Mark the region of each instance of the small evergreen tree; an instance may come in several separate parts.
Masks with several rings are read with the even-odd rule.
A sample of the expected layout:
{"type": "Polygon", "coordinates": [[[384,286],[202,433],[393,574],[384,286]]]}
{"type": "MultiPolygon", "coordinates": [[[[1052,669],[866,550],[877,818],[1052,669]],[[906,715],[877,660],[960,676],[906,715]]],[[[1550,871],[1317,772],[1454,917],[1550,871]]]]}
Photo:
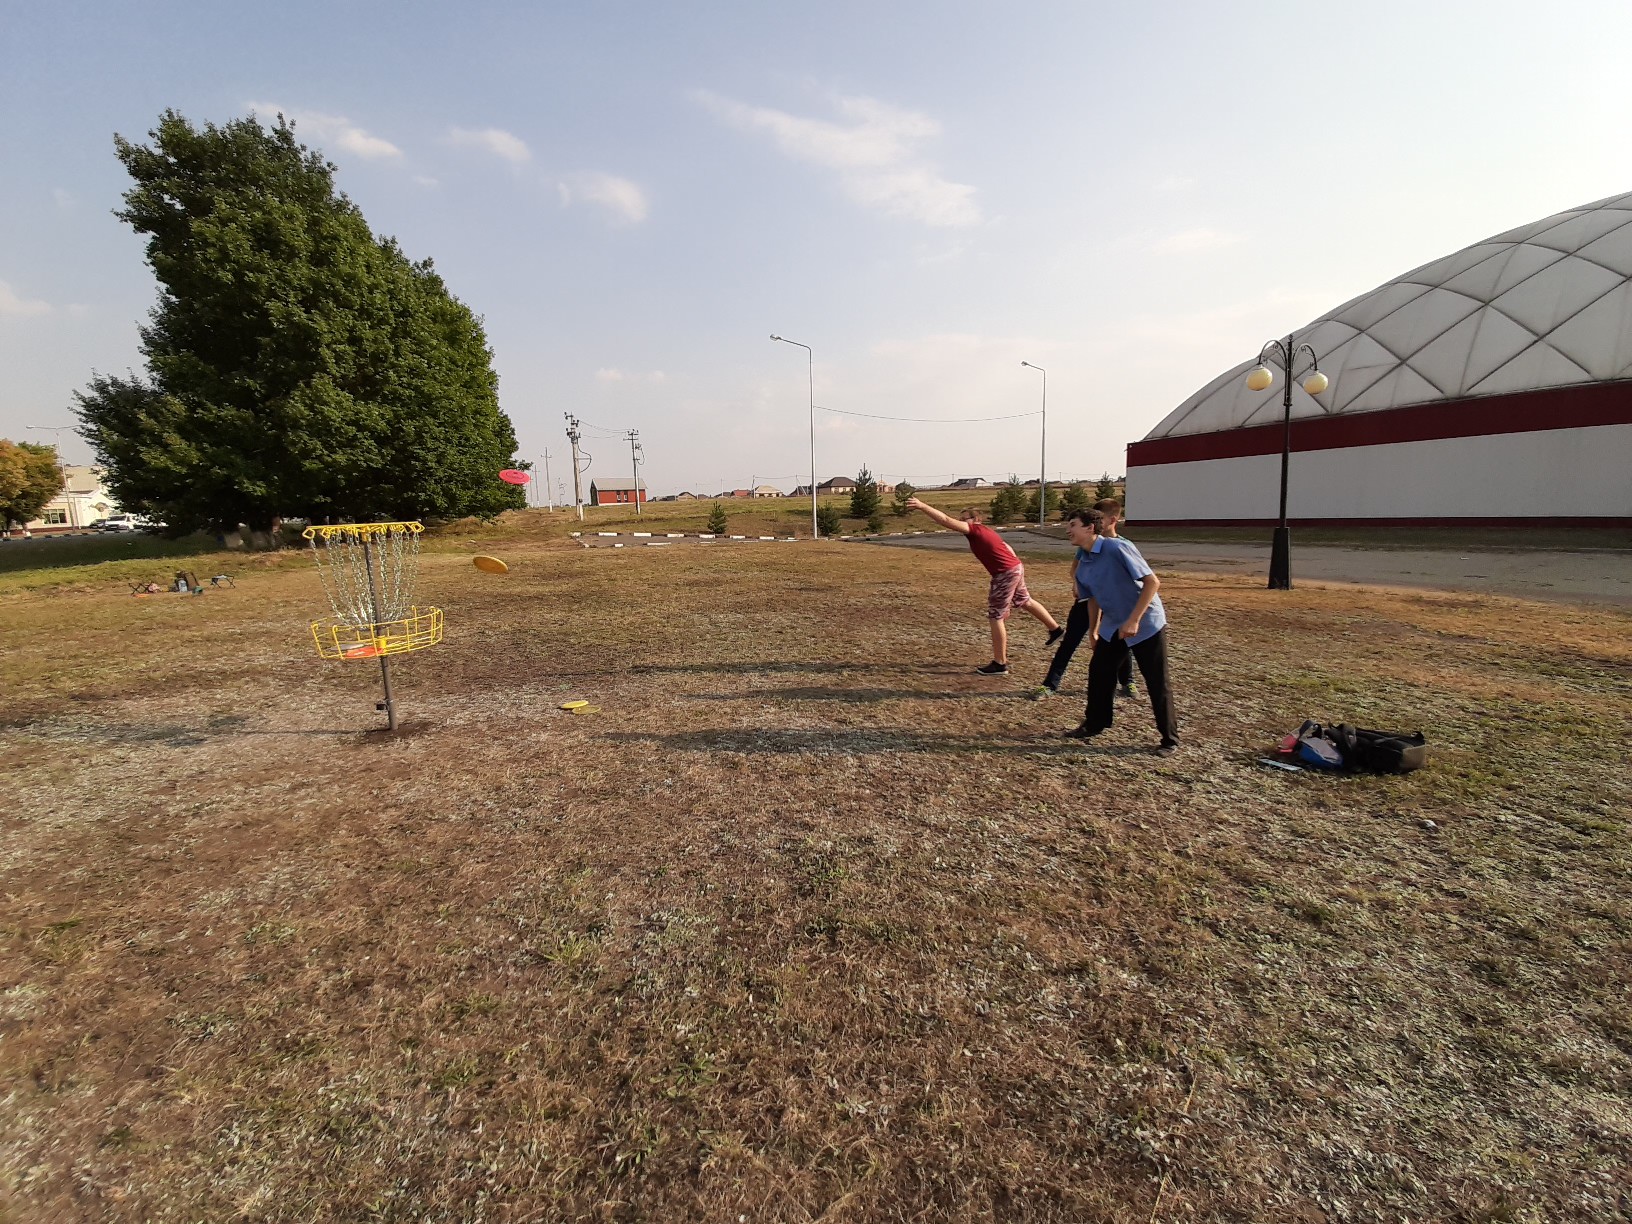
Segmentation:
{"type": "Polygon", "coordinates": [[[855,486],[851,494],[850,517],[857,518],[870,518],[877,510],[880,499],[877,482],[865,464],[858,474],[855,486]]]}
{"type": "Polygon", "coordinates": [[[875,509],[873,513],[868,517],[867,524],[868,531],[875,534],[882,532],[884,528],[884,524],[882,516],[879,510],[875,509]]]}
{"type": "Polygon", "coordinates": [[[1074,511],[1085,508],[1089,505],[1089,499],[1086,487],[1081,482],[1075,482],[1068,486],[1061,495],[1060,506],[1062,517],[1070,515],[1074,511]]]}
{"type": "Polygon", "coordinates": [[[907,501],[915,495],[917,491],[914,486],[904,480],[896,485],[893,497],[893,511],[898,518],[908,514],[907,501]]]}
{"type": "Polygon", "coordinates": [[[1108,473],[1104,473],[1097,483],[1095,491],[1095,500],[1113,499],[1117,497],[1117,489],[1115,481],[1110,477],[1108,473]]]}
{"type": "Polygon", "coordinates": [[[834,536],[840,532],[841,517],[837,508],[833,505],[824,503],[819,505],[816,516],[819,533],[823,536],[834,536]]]}
{"type": "MultiPolygon", "coordinates": [[[[1060,498],[1059,492],[1051,487],[1044,485],[1039,487],[1046,504],[1048,514],[1052,515],[1058,509],[1060,498]]],[[[1027,499],[1025,514],[1026,521],[1036,521],[1039,516],[1039,494],[1035,492],[1027,499]]]]}
{"type": "Polygon", "coordinates": [[[1022,516],[1026,506],[1026,490],[1017,476],[1011,474],[1009,480],[999,485],[997,493],[990,504],[989,517],[994,524],[1008,523],[1022,516]]]}
{"type": "Polygon", "coordinates": [[[707,525],[708,531],[713,534],[722,534],[726,532],[728,527],[726,512],[721,502],[715,501],[712,506],[707,525]]]}

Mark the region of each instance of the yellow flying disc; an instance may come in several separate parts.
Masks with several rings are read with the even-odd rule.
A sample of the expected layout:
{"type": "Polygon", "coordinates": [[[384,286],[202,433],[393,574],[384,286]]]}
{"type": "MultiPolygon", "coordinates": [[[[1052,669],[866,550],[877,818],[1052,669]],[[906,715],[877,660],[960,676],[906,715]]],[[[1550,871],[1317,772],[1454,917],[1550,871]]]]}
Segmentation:
{"type": "Polygon", "coordinates": [[[497,574],[504,574],[508,572],[508,567],[505,562],[495,557],[484,555],[475,555],[472,560],[475,567],[483,572],[497,574]]]}
{"type": "Polygon", "coordinates": [[[571,700],[560,704],[559,708],[563,710],[574,711],[589,706],[590,703],[586,700],[571,700]]]}
{"type": "Polygon", "coordinates": [[[575,715],[588,715],[600,712],[600,707],[587,704],[587,703],[576,704],[570,712],[575,715]]]}

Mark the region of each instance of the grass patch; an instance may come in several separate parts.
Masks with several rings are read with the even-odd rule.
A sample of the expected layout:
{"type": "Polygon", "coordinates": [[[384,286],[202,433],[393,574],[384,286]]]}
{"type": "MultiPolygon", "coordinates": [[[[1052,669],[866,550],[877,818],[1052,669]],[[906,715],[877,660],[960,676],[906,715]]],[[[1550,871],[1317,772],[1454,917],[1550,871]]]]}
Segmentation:
{"type": "MultiPolygon", "coordinates": [[[[964,554],[847,547],[580,550],[565,515],[528,512],[492,525],[453,523],[426,541],[420,592],[447,611],[448,641],[395,664],[406,735],[372,736],[378,671],[313,658],[305,623],[326,605],[305,557],[242,558],[239,587],[193,600],[132,600],[111,578],[131,561],[6,574],[0,635],[3,948],[0,1168],[17,1219],[1150,1220],[1277,1219],[1614,1220],[1632,1159],[1632,869],[1625,745],[1632,740],[1632,616],[1614,609],[1347,588],[1268,593],[1234,578],[1165,577],[1184,750],[1158,759],[1147,708],[1122,702],[1114,729],[1088,749],[1063,740],[1075,703],[1023,701],[1023,683],[1047,665],[1037,628],[1016,626],[1012,683],[983,679],[983,582],[964,554]],[[1405,779],[1284,775],[1253,764],[1272,739],[1307,718],[1430,730],[1431,766],[1405,779]],[[469,553],[499,550],[513,568],[502,580],[472,573],[469,553]],[[573,718],[556,705],[590,698],[602,713],[573,718]]],[[[1030,582],[1043,601],[1064,606],[1065,562],[1037,561],[1030,582]]]]}

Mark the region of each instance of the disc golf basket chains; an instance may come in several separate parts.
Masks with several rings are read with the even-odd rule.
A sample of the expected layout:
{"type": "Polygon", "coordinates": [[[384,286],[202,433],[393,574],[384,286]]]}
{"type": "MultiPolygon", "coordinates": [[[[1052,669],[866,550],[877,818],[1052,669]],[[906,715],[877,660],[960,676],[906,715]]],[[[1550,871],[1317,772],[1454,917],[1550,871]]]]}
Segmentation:
{"type": "Polygon", "coordinates": [[[310,526],[302,534],[309,542],[333,616],[310,624],[319,655],[327,659],[354,660],[379,658],[385,699],[376,707],[385,710],[390,731],[398,728],[391,683],[390,656],[434,646],[443,639],[443,610],[413,604],[423,526],[418,521],[310,526]]]}

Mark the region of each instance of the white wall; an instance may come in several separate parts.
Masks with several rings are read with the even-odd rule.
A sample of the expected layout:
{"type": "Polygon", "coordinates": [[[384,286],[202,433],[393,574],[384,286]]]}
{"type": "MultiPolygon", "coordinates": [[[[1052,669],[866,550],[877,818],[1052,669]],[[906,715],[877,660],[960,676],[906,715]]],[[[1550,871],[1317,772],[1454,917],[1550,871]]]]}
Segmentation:
{"type": "MultiPolygon", "coordinates": [[[[1516,513],[1546,517],[1632,517],[1632,425],[1615,425],[1292,453],[1287,516],[1294,519],[1347,518],[1490,518],[1516,513]]],[[[1171,520],[1274,519],[1278,513],[1280,454],[1193,462],[1130,467],[1126,478],[1130,522],[1171,520]]]]}

